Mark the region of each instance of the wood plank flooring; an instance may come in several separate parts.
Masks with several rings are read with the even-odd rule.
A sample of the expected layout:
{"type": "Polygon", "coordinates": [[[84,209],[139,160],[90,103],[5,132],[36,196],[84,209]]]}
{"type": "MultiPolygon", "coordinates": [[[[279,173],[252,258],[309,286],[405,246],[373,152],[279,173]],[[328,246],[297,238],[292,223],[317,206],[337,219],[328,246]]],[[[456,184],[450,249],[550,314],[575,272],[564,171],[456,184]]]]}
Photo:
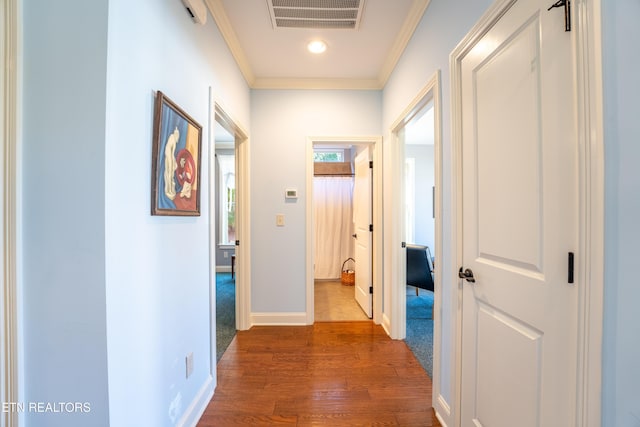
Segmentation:
{"type": "Polygon", "coordinates": [[[358,304],[355,298],[355,287],[342,285],[341,281],[316,280],[314,284],[314,316],[315,322],[334,321],[364,321],[369,320],[365,313],[358,304]]]}
{"type": "Polygon", "coordinates": [[[312,326],[290,327],[254,327],[248,331],[239,331],[218,364],[218,388],[198,424],[199,427],[222,426],[226,427],[254,425],[263,426],[440,426],[431,406],[431,381],[404,341],[391,340],[381,327],[368,321],[319,323],[312,326]]]}

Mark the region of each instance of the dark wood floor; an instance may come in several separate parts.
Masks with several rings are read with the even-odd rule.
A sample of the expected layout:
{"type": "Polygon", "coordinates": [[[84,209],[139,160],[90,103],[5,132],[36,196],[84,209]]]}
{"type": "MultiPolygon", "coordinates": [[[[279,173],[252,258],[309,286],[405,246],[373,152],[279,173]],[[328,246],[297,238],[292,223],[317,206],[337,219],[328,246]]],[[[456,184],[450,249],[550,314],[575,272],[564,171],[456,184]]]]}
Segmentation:
{"type": "Polygon", "coordinates": [[[254,327],[248,331],[240,331],[218,364],[218,385],[213,398],[198,424],[199,427],[260,425],[327,426],[440,426],[431,406],[431,380],[404,342],[391,340],[381,327],[370,322],[352,322],[318,323],[312,326],[290,327],[254,327]]]}

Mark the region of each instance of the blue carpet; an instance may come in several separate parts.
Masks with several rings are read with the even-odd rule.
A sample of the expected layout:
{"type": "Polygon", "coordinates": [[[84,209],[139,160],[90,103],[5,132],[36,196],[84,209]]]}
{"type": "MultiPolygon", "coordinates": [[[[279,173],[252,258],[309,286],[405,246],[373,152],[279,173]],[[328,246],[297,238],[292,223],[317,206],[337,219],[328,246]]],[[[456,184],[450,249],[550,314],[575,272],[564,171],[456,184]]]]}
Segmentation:
{"type": "Polygon", "coordinates": [[[413,293],[407,293],[407,310],[406,315],[407,321],[405,341],[430,377],[433,378],[432,374],[433,370],[433,324],[432,315],[434,295],[431,291],[420,290],[420,294],[418,297],[413,293]]]}
{"type": "Polygon", "coordinates": [[[231,273],[216,273],[216,327],[217,361],[219,361],[232,340],[236,333],[235,302],[235,281],[231,279],[231,273]]]}

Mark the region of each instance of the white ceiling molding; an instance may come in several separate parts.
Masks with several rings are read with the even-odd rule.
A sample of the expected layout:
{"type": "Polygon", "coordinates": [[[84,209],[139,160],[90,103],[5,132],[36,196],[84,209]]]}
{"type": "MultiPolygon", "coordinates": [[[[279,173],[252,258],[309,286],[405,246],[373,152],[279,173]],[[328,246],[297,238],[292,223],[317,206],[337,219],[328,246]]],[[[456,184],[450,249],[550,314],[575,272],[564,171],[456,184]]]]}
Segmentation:
{"type": "Polygon", "coordinates": [[[384,87],[430,3],[430,0],[413,0],[409,12],[401,30],[398,34],[390,51],[386,56],[386,60],[382,66],[377,78],[370,79],[348,78],[263,78],[255,75],[226,13],[222,0],[204,0],[246,81],[251,89],[304,89],[343,90],[347,89],[362,90],[380,90],[384,87]]]}
{"type": "Polygon", "coordinates": [[[229,20],[222,4],[220,0],[205,0],[210,12],[212,15],[217,26],[220,31],[248,85],[252,88],[255,78],[248,61],[229,20]]]}
{"type": "Polygon", "coordinates": [[[299,89],[322,90],[378,90],[383,88],[377,79],[321,79],[287,78],[256,78],[251,89],[299,89]]]}
{"type": "Polygon", "coordinates": [[[414,0],[409,13],[400,33],[399,33],[383,67],[379,75],[380,86],[384,87],[411,38],[424,14],[431,0],[414,0]]]}

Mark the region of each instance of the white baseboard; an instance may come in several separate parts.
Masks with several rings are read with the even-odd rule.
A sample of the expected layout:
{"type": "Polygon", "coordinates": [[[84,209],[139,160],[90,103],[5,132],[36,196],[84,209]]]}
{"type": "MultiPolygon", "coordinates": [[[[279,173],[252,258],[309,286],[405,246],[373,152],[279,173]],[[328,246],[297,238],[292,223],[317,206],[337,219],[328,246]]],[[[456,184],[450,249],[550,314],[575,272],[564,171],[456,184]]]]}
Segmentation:
{"type": "Polygon", "coordinates": [[[391,325],[390,318],[386,315],[388,314],[383,313],[382,317],[382,321],[381,325],[389,337],[390,335],[391,337],[391,325]]]}
{"type": "Polygon", "coordinates": [[[435,401],[434,409],[436,414],[437,418],[443,427],[447,427],[447,423],[443,420],[445,418],[449,420],[451,417],[451,409],[450,407],[442,395],[439,395],[435,401]],[[443,413],[445,414],[443,418],[443,413]]]}
{"type": "Polygon", "coordinates": [[[307,325],[307,316],[306,312],[296,312],[292,313],[251,313],[251,326],[296,326],[307,325]]]}
{"type": "Polygon", "coordinates": [[[213,396],[215,388],[213,377],[209,376],[207,380],[200,390],[191,404],[177,423],[176,426],[181,427],[195,427],[202,416],[213,396]]]}
{"type": "Polygon", "coordinates": [[[444,421],[442,417],[440,415],[436,409],[435,413],[436,417],[440,423],[442,427],[448,427],[448,426],[444,421]]]}

